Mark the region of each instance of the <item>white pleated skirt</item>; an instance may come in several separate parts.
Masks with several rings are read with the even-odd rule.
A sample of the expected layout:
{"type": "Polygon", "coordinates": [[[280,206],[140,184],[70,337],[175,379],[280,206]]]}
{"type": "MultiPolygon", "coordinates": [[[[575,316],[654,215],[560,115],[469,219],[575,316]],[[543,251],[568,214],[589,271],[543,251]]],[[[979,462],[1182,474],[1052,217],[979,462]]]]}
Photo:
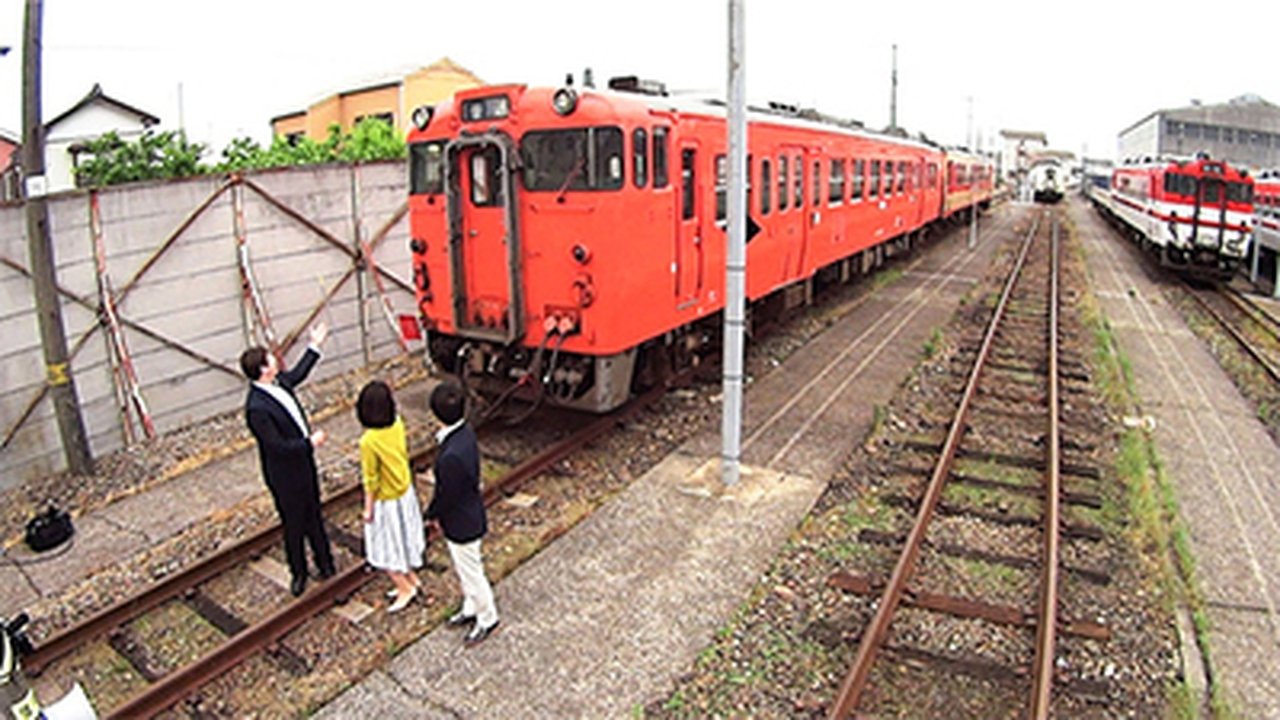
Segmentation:
{"type": "Polygon", "coordinates": [[[426,542],[421,511],[416,492],[411,488],[396,500],[379,500],[374,503],[373,522],[364,524],[364,536],[367,560],[372,567],[382,570],[405,572],[422,566],[426,542]]]}

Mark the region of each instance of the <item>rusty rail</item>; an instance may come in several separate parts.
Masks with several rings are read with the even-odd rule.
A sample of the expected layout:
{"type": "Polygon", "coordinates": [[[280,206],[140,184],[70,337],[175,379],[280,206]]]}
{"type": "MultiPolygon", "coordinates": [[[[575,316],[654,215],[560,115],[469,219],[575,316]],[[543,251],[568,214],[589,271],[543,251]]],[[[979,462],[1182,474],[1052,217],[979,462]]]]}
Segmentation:
{"type": "MultiPolygon", "coordinates": [[[[1260,352],[1243,334],[1239,329],[1234,326],[1203,297],[1202,293],[1183,279],[1182,283],[1189,296],[1193,298],[1203,311],[1207,313],[1237,344],[1249,356],[1264,370],[1274,383],[1280,386],[1280,369],[1260,352]]],[[[1245,309],[1237,306],[1243,314],[1260,325],[1265,324],[1245,309]]]]}
{"type": "Polygon", "coordinates": [[[1060,441],[1058,361],[1059,281],[1058,225],[1056,220],[1051,228],[1050,263],[1048,362],[1048,430],[1046,441],[1045,503],[1042,564],[1035,660],[1031,696],[1031,717],[1037,720],[1048,719],[1053,684],[1058,606],[1060,526],[1061,520],[1060,441]]]}
{"type": "Polygon", "coordinates": [[[871,669],[887,634],[892,619],[902,601],[907,582],[913,575],[926,532],[955,459],[978,384],[1014,287],[1020,275],[1040,222],[1038,216],[1028,233],[994,311],[938,461],[932,474],[905,546],[878,603],[875,616],[862,636],[853,666],[841,685],[828,717],[841,719],[849,716],[856,707],[869,679],[871,669]]]}
{"type": "MultiPolygon", "coordinates": [[[[238,664],[275,643],[283,636],[326,609],[340,598],[351,595],[378,574],[368,571],[365,563],[361,561],[284,606],[264,619],[246,628],[191,664],[169,674],[105,715],[109,718],[152,717],[171,707],[238,664]]],[[[485,488],[483,496],[488,506],[589,442],[605,434],[618,423],[630,417],[665,394],[668,386],[659,386],[634,399],[615,412],[600,418],[553,446],[519,464],[496,482],[485,488]]]]}

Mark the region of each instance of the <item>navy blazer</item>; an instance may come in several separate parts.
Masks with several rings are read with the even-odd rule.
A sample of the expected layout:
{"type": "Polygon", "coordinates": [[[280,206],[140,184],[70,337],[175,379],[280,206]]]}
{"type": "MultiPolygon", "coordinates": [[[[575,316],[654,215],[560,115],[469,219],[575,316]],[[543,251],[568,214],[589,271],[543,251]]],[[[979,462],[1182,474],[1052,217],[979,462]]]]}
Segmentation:
{"type": "MultiPolygon", "coordinates": [[[[313,447],[308,437],[304,434],[286,408],[268,393],[255,385],[251,385],[246,400],[246,420],[257,442],[264,479],[274,494],[291,494],[316,486],[317,476],[313,447]]],[[[319,358],[319,352],[309,347],[294,368],[277,374],[277,384],[297,400],[294,390],[307,376],[319,358]]],[[[305,412],[299,402],[299,409],[305,421],[305,412]]]]}
{"type": "Polygon", "coordinates": [[[486,513],[481,492],[479,452],[475,433],[467,423],[447,435],[439,450],[434,466],[435,485],[432,499],[426,511],[426,518],[439,520],[444,534],[449,541],[460,544],[480,539],[487,533],[486,513]]]}

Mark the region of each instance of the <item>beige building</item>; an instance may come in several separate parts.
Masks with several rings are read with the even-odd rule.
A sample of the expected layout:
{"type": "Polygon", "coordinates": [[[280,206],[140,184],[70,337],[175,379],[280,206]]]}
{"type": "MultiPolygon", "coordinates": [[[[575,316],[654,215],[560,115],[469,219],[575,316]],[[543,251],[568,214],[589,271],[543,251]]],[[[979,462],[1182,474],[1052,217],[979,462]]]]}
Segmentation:
{"type": "Polygon", "coordinates": [[[348,131],[365,118],[379,118],[388,121],[401,133],[408,133],[412,110],[423,105],[435,105],[452,96],[456,91],[484,84],[480,78],[446,57],[402,77],[339,92],[324,98],[302,110],[271,118],[273,135],[295,140],[304,137],[319,141],[327,138],[329,126],[336,124],[344,131],[348,131]]]}

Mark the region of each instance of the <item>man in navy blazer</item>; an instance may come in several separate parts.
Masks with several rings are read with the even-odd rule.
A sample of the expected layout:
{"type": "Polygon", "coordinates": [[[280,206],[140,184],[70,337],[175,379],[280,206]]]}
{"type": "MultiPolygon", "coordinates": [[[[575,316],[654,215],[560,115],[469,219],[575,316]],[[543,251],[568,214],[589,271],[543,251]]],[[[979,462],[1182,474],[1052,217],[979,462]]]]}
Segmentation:
{"type": "Polygon", "coordinates": [[[322,518],[317,471],[314,454],[315,448],[323,444],[327,436],[323,430],[311,430],[294,390],[307,376],[320,357],[319,347],[327,336],[327,327],[321,323],[312,328],[310,335],[311,342],[303,356],[293,368],[283,372],[274,354],[261,347],[249,348],[240,357],[241,368],[251,382],[246,401],[246,420],[257,442],[264,480],[270,491],[283,526],[286,556],[292,578],[290,589],[295,597],[305,590],[307,575],[304,540],[309,541],[321,579],[331,577],[336,570],[322,518]]]}
{"type": "Polygon", "coordinates": [[[439,448],[433,470],[435,481],[433,496],[425,514],[429,521],[441,529],[463,592],[463,606],[446,622],[453,627],[472,626],[464,641],[469,647],[487,638],[498,625],[499,620],[492,590],[485,574],[481,552],[481,541],[488,529],[480,479],[480,459],[475,432],[465,421],[465,393],[457,384],[447,382],[436,386],[430,398],[431,409],[444,426],[437,433],[439,448]]]}

